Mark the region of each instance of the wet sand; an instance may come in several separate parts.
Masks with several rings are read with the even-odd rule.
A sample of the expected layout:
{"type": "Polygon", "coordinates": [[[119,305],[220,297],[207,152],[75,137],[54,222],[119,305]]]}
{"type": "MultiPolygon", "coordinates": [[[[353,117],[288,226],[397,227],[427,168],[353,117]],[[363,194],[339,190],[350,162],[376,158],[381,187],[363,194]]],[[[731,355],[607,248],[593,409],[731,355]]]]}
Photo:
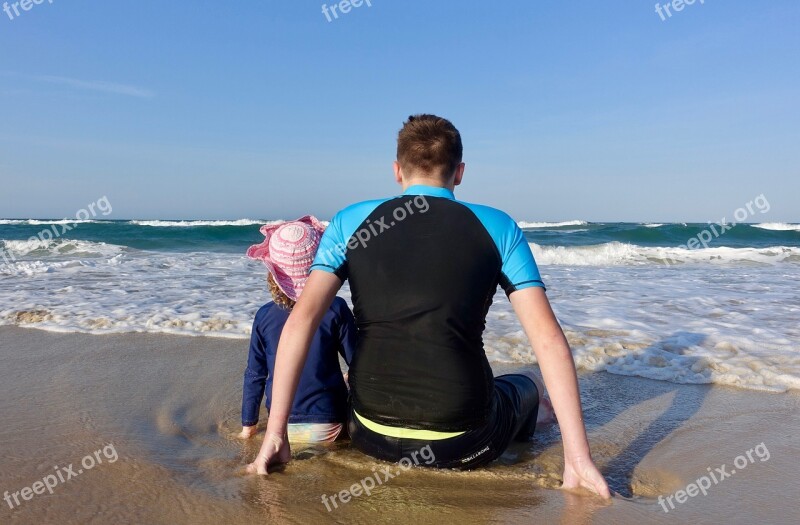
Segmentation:
{"type": "MultiPolygon", "coordinates": [[[[390,469],[399,474],[372,491],[328,511],[321,499],[344,490],[388,466],[353,451],[345,441],[327,449],[296,449],[295,461],[264,479],[242,475],[241,467],[255,456],[261,436],[247,444],[233,437],[239,429],[241,378],[248,344],[241,340],[138,334],[104,336],[54,333],[0,326],[0,492],[9,492],[13,508],[2,500],[1,523],[437,523],[613,523],[617,525],[648,523],[798,523],[800,514],[793,502],[800,492],[797,470],[800,453],[800,397],[797,393],[771,394],[702,385],[684,385],[599,373],[580,376],[587,424],[595,458],[616,494],[611,503],[559,491],[562,463],[557,426],[541,433],[535,442],[517,445],[489,468],[473,472],[390,469]],[[723,466],[730,475],[696,496],[664,512],[658,495],[666,497],[723,466]],[[14,505],[13,494],[54,473],[65,475],[70,463],[77,474],[48,491],[14,505]],[[81,468],[85,455],[92,455],[93,468],[81,468]],[[117,459],[97,452],[112,445],[117,459]]],[[[497,366],[496,374],[514,370],[497,366]]]]}

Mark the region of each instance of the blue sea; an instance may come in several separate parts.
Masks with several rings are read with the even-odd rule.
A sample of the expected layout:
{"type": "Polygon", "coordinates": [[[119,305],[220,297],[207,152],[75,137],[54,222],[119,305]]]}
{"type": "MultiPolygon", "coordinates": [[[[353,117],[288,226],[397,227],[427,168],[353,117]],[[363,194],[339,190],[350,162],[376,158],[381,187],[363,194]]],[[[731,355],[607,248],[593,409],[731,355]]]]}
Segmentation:
{"type": "MultiPolygon", "coordinates": [[[[548,294],[570,342],[579,368],[684,383],[712,383],[769,391],[800,389],[800,225],[776,223],[726,225],[696,224],[595,223],[577,220],[558,223],[520,221],[548,288],[548,294]]],[[[247,339],[255,310],[269,299],[263,266],[243,256],[248,246],[263,240],[258,227],[269,221],[243,219],[234,221],[170,221],[32,220],[0,219],[0,323],[54,331],[97,333],[148,332],[247,339]]],[[[536,361],[506,298],[499,291],[488,317],[484,346],[492,363],[532,363],[536,361]]],[[[346,284],[340,294],[350,300],[346,284]]]]}

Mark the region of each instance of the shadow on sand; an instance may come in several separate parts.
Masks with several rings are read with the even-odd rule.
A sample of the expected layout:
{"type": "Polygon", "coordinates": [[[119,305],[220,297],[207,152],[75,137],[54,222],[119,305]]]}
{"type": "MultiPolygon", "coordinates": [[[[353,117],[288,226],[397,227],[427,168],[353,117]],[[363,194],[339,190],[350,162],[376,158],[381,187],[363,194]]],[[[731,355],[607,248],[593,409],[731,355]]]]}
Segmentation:
{"type": "MultiPolygon", "coordinates": [[[[619,431],[622,449],[617,452],[614,446],[603,447],[603,451],[597,450],[597,443],[592,442],[596,462],[600,465],[612,491],[629,498],[634,495],[631,484],[634,471],[641,461],[661,442],[686,423],[701,407],[708,391],[707,385],[683,384],[642,379],[636,388],[631,388],[631,381],[620,382],[618,375],[604,372],[581,374],[580,383],[586,428],[590,435],[631,409],[656,398],[672,394],[670,405],[654,419],[647,418],[644,422],[623,418],[624,431],[619,431]],[[610,459],[606,450],[615,450],[610,459]]],[[[685,355],[691,346],[702,344],[706,337],[701,333],[678,332],[661,340],[644,350],[645,354],[656,355],[662,353],[685,355]]],[[[544,449],[560,444],[561,437],[556,427],[544,431],[539,435],[531,452],[540,454],[544,449]]],[[[689,366],[701,357],[685,356],[683,366],[689,366]]],[[[632,411],[638,415],[642,411],[632,411]]]]}

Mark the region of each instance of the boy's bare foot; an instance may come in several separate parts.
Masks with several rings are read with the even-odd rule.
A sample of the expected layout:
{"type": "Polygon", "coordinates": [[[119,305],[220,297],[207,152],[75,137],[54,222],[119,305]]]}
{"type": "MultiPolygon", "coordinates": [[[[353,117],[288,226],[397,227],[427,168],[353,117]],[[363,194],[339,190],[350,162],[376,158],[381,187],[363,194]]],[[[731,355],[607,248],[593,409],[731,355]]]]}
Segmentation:
{"type": "Polygon", "coordinates": [[[246,426],[242,427],[242,431],[237,435],[238,438],[243,439],[249,439],[257,433],[257,428],[254,424],[254,426],[246,426]]]}
{"type": "Polygon", "coordinates": [[[557,420],[555,416],[554,410],[551,403],[549,399],[542,397],[540,401],[538,410],[536,426],[554,424],[557,420]]]}
{"type": "Polygon", "coordinates": [[[537,374],[530,370],[526,370],[521,373],[528,377],[536,384],[539,396],[539,403],[537,417],[536,426],[553,424],[557,421],[552,404],[549,399],[545,397],[545,387],[543,381],[537,374]]]}

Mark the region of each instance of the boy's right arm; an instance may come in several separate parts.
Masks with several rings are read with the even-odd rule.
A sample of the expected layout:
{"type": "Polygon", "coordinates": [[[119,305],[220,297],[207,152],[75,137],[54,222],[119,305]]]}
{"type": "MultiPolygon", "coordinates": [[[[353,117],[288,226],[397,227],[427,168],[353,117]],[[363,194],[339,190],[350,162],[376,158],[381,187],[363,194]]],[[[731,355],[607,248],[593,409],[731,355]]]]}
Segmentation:
{"type": "Polygon", "coordinates": [[[531,343],[538,362],[557,417],[562,436],[565,460],[563,488],[570,489],[582,487],[597,493],[604,498],[611,498],[607,483],[593,462],[584,425],[576,371],[570,348],[554,314],[543,288],[539,287],[532,287],[516,291],[510,294],[509,298],[531,343]]]}

